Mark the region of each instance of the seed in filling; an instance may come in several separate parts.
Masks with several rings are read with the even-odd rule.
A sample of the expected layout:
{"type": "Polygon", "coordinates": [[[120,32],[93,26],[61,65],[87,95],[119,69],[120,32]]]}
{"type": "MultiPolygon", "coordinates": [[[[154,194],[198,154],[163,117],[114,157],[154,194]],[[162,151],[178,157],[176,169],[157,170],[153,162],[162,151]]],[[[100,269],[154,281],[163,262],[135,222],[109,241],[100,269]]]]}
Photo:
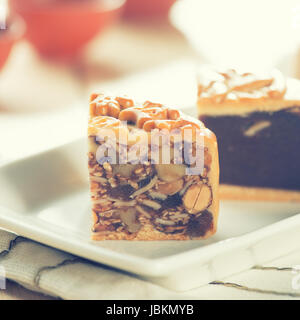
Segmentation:
{"type": "Polygon", "coordinates": [[[126,200],[128,200],[130,196],[135,190],[132,186],[128,185],[120,185],[114,188],[110,189],[109,194],[111,198],[126,200]]]}
{"type": "Polygon", "coordinates": [[[148,177],[144,179],[139,181],[138,184],[139,188],[142,188],[149,184],[152,178],[153,178],[152,176],[148,176],[148,177]]]}
{"type": "Polygon", "coordinates": [[[174,208],[181,205],[182,203],[182,197],[178,194],[180,193],[177,193],[171,196],[168,196],[162,203],[162,205],[163,209],[172,208],[174,208]]]}
{"type": "Polygon", "coordinates": [[[191,217],[188,224],[186,232],[189,236],[194,237],[200,237],[205,235],[212,227],[213,218],[211,213],[210,212],[206,210],[199,216],[191,217]]]}
{"type": "Polygon", "coordinates": [[[136,209],[134,208],[124,208],[121,210],[120,217],[122,221],[126,226],[127,231],[131,233],[134,233],[138,231],[141,227],[137,220],[136,209]]]}

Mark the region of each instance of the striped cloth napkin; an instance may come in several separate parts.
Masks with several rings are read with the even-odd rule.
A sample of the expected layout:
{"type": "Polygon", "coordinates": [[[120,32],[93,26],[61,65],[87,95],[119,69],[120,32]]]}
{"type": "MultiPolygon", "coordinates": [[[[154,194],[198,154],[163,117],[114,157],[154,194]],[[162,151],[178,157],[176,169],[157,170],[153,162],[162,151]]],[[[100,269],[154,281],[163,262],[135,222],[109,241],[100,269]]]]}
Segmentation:
{"type": "Polygon", "coordinates": [[[31,290],[66,299],[92,299],[109,300],[126,299],[130,300],[141,299],[192,299],[300,299],[300,252],[296,252],[285,257],[272,262],[264,266],[258,266],[250,270],[221,281],[217,281],[199,288],[184,292],[173,292],[152,283],[115,269],[86,260],[41,244],[0,229],[0,290],[5,288],[6,279],[12,280],[31,290]]]}

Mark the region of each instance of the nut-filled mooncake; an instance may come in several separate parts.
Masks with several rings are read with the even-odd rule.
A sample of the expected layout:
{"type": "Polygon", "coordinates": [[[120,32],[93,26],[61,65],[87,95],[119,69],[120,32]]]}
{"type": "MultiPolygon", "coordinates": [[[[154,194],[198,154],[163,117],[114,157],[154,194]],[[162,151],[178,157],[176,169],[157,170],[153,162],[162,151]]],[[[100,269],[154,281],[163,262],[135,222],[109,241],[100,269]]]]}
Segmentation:
{"type": "Polygon", "coordinates": [[[284,201],[300,201],[300,81],[293,79],[285,79],[281,73],[277,70],[262,75],[238,72],[234,70],[218,70],[206,65],[199,70],[198,95],[198,111],[199,119],[215,133],[218,139],[220,159],[220,197],[230,199],[284,201]]]}
{"type": "Polygon", "coordinates": [[[107,96],[103,94],[92,94],[90,102],[90,114],[88,132],[89,145],[88,158],[93,221],[92,238],[98,240],[182,240],[207,238],[216,232],[217,227],[219,204],[218,195],[219,173],[218,151],[216,137],[201,121],[184,115],[175,108],[152,102],[137,103],[132,99],[122,96],[107,96]]]}

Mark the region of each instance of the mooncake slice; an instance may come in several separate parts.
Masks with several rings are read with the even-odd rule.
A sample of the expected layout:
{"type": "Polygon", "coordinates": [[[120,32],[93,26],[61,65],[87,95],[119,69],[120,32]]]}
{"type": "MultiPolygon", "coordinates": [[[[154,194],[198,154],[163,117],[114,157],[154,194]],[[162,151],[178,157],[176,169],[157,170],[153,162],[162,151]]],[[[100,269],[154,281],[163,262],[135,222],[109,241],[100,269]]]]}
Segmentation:
{"type": "Polygon", "coordinates": [[[198,87],[198,111],[199,119],[215,133],[218,139],[220,159],[220,197],[231,199],[286,201],[300,201],[300,86],[299,81],[292,79],[285,79],[279,71],[275,70],[267,74],[260,75],[251,73],[244,73],[233,70],[217,70],[209,66],[200,68],[198,87]]]}
{"type": "Polygon", "coordinates": [[[92,238],[98,240],[181,240],[208,238],[216,232],[219,206],[218,193],[219,174],[218,151],[215,135],[198,120],[184,115],[176,109],[157,103],[148,102],[138,103],[128,97],[108,96],[101,94],[92,94],[90,104],[90,115],[88,133],[89,144],[88,161],[93,219],[92,238]]]}

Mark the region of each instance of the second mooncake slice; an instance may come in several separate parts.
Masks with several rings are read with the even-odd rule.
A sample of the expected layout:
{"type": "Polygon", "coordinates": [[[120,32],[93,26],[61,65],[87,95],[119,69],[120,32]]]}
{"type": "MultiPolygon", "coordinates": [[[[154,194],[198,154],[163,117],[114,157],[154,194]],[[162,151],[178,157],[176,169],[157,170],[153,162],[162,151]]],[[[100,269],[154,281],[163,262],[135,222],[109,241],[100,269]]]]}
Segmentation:
{"type": "Polygon", "coordinates": [[[285,79],[279,71],[275,70],[268,74],[259,75],[250,73],[244,73],[233,70],[217,70],[206,65],[199,71],[198,111],[200,120],[215,132],[218,138],[220,157],[220,195],[224,198],[253,200],[289,201],[300,200],[300,82],[294,79],[285,79]]]}
{"type": "Polygon", "coordinates": [[[90,107],[89,134],[89,166],[93,223],[93,239],[98,240],[110,239],[121,240],[182,240],[207,238],[216,232],[219,206],[218,193],[219,168],[217,142],[214,134],[198,120],[187,117],[177,110],[158,103],[145,102],[138,103],[126,97],[108,96],[101,94],[94,94],[91,98],[90,107]]]}

